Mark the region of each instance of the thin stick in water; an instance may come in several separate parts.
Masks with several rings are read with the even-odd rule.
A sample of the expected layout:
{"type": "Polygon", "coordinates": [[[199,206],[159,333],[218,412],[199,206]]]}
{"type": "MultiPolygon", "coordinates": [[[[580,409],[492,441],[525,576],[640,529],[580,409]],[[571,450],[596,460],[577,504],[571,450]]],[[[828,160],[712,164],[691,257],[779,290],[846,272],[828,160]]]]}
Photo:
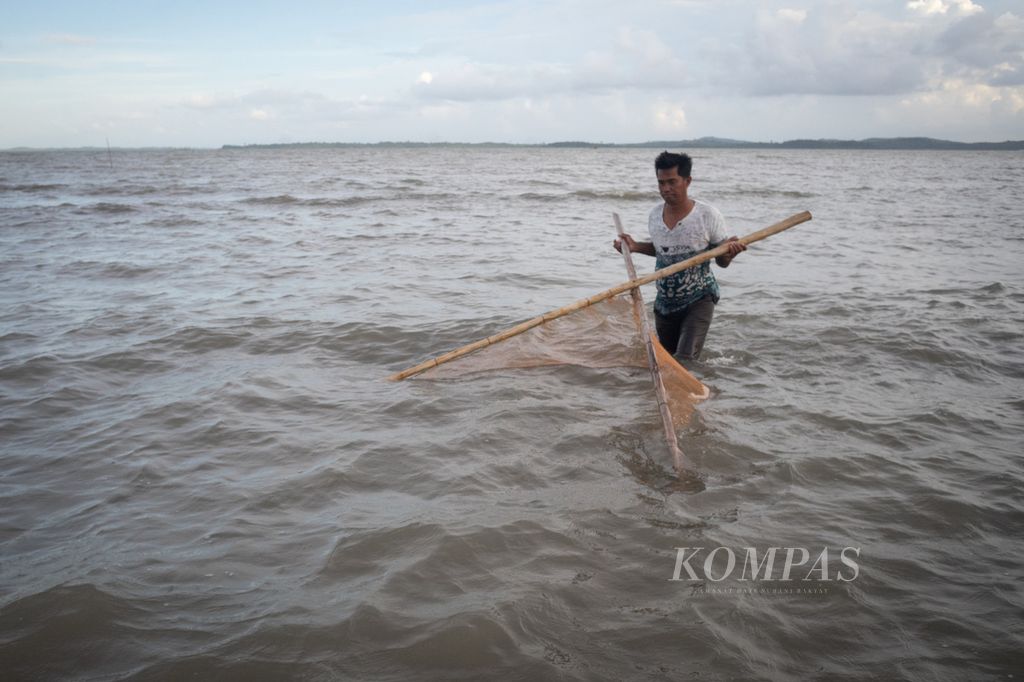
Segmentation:
{"type": "MultiPolygon", "coordinates": [[[[691,468],[679,446],[665,388],[653,343],[654,341],[646,313],[640,288],[635,288],[630,291],[634,309],[634,316],[646,348],[649,368],[654,386],[665,438],[677,472],[682,472],[691,468]]],[[[623,241],[620,248],[624,259],[628,275],[631,280],[636,280],[636,272],[629,249],[623,241]]],[[[621,237],[624,233],[619,215],[612,213],[617,234],[621,237]]]]}

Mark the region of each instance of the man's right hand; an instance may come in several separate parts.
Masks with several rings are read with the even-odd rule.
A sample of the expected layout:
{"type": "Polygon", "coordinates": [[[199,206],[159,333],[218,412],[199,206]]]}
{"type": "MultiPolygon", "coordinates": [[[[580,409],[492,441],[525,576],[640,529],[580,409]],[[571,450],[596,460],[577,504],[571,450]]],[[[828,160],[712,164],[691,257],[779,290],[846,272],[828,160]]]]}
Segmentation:
{"type": "Polygon", "coordinates": [[[614,240],[613,247],[622,254],[622,245],[625,244],[630,252],[636,252],[636,241],[628,234],[622,234],[620,238],[614,240]]]}

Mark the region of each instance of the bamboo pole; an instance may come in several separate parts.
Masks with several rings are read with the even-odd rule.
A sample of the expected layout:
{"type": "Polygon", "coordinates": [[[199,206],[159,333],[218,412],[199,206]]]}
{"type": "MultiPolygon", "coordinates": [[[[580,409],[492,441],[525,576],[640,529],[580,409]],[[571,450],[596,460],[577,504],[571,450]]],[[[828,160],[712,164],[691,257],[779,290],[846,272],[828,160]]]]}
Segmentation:
{"type": "MultiPolygon", "coordinates": [[[[400,381],[432,368],[525,332],[539,325],[608,299],[635,288],[650,283],[712,259],[727,252],[728,246],[723,244],[715,248],[673,265],[653,272],[648,275],[625,282],[599,293],[530,319],[502,332],[461,347],[389,376],[389,380],[400,381]]],[[[744,236],[739,241],[746,245],[756,242],[810,220],[812,216],[807,210],[779,222],[744,236]]]]}
{"type": "MultiPolygon", "coordinates": [[[[679,446],[665,388],[653,343],[653,337],[644,305],[641,291],[639,287],[630,290],[634,311],[634,315],[641,335],[644,341],[650,370],[667,445],[672,456],[676,470],[680,472],[689,468],[682,451],[679,446]]],[[[637,276],[629,248],[623,242],[621,250],[630,280],[635,280],[637,276]]],[[[621,237],[624,233],[619,215],[612,213],[617,234],[621,237]]]]}

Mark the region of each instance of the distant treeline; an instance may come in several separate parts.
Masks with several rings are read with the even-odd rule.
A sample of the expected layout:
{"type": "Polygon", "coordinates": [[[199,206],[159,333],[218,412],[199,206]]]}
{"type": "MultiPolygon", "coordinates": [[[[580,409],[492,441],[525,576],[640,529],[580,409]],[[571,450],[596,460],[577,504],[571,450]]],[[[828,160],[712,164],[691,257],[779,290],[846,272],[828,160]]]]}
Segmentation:
{"type": "Polygon", "coordinates": [[[815,139],[798,139],[779,142],[756,142],[714,137],[703,137],[689,140],[653,141],[634,143],[598,143],[582,141],[567,141],[542,144],[474,143],[381,142],[377,143],[331,143],[319,142],[239,145],[224,145],[222,149],[258,149],[360,147],[538,147],[564,148],[653,148],[676,149],[714,148],[759,149],[816,149],[903,150],[1024,150],[1024,140],[1012,141],[967,143],[923,137],[871,138],[859,140],[815,139]]]}

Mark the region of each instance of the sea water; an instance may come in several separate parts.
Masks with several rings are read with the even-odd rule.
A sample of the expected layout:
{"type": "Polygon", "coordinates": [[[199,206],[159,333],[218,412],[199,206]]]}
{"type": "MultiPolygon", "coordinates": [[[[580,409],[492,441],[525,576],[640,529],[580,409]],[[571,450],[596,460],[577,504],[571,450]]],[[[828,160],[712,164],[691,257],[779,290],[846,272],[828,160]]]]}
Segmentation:
{"type": "Polygon", "coordinates": [[[646,371],[568,367],[491,372],[451,381],[386,382],[389,374],[625,280],[622,259],[611,248],[614,210],[633,234],[645,238],[647,214],[657,201],[652,149],[435,146],[203,150],[0,152],[0,669],[6,679],[420,679],[610,680],[874,678],[1005,679],[1024,670],[1021,574],[1024,519],[1024,363],[1021,352],[1024,327],[1024,154],[1011,152],[696,150],[691,195],[717,205],[737,236],[809,209],[814,220],[754,246],[718,275],[723,294],[702,359],[692,368],[713,391],[678,437],[704,488],[677,486],[646,371]]]}

